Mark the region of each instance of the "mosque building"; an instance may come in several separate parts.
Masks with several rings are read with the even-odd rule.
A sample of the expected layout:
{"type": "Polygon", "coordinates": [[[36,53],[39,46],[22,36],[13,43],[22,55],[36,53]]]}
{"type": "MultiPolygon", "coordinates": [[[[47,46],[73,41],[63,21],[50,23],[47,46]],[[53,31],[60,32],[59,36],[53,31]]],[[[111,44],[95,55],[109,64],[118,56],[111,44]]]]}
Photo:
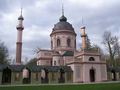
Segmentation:
{"type": "Polygon", "coordinates": [[[38,58],[37,65],[39,66],[44,65],[53,67],[56,66],[65,66],[70,67],[73,72],[72,74],[73,82],[97,82],[106,81],[107,79],[106,63],[103,59],[102,61],[100,55],[99,50],[90,50],[86,48],[86,37],[87,35],[85,31],[85,27],[81,27],[81,32],[82,44],[82,48],[80,51],[76,49],[76,35],[77,35],[74,30],[73,26],[68,21],[67,23],[67,18],[63,14],[60,18],[58,23],[54,25],[54,26],[50,35],[51,39],[51,50],[48,50],[40,49],[37,54],[37,60],[38,58]]]}
{"type": "Polygon", "coordinates": [[[106,62],[105,60],[102,60],[100,53],[98,49],[87,49],[86,39],[87,35],[86,32],[86,28],[83,26],[82,25],[80,32],[81,30],[82,45],[81,50],[77,50],[76,47],[76,38],[77,34],[76,34],[74,29],[72,25],[68,21],[67,23],[67,19],[64,15],[64,13],[61,14],[63,15],[59,18],[59,22],[55,24],[50,34],[51,40],[51,48],[50,50],[40,49],[37,53],[37,57],[36,65],[23,65],[21,64],[22,44],[22,34],[24,29],[23,22],[24,19],[21,12],[20,18],[19,16],[18,20],[17,31],[16,56],[16,64],[14,65],[0,65],[0,84],[27,84],[31,83],[32,84],[51,83],[81,83],[100,82],[107,81],[108,79],[107,74],[108,76],[106,62]]]}

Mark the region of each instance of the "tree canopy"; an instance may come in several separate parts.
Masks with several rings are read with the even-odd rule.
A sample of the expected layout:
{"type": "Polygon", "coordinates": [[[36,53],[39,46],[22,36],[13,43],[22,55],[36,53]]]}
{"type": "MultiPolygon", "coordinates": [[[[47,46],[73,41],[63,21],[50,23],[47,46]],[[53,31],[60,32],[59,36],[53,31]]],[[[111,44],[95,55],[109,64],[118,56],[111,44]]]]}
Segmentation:
{"type": "Polygon", "coordinates": [[[6,46],[5,47],[4,42],[0,41],[0,64],[2,64],[7,63],[8,65],[8,58],[9,54],[8,56],[8,50],[6,46]]]}
{"type": "Polygon", "coordinates": [[[92,48],[90,40],[87,34],[86,39],[86,48],[88,49],[92,48]]]}
{"type": "Polygon", "coordinates": [[[110,62],[111,66],[115,67],[113,66],[116,66],[116,62],[115,58],[119,56],[120,56],[120,48],[119,41],[117,36],[113,35],[112,34],[110,31],[106,31],[105,33],[104,31],[103,38],[103,43],[105,47],[106,48],[109,55],[109,57],[111,64],[110,62]]]}

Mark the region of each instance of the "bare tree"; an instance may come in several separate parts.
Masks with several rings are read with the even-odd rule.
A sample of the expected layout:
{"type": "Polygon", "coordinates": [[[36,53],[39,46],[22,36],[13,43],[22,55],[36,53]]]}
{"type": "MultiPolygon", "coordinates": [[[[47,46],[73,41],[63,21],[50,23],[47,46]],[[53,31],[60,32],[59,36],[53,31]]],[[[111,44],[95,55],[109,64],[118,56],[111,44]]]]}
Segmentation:
{"type": "MultiPolygon", "coordinates": [[[[106,48],[108,53],[109,53],[109,57],[110,63],[113,68],[116,67],[116,59],[115,59],[119,52],[120,55],[120,50],[118,41],[118,37],[116,36],[114,36],[110,33],[112,32],[106,31],[105,33],[104,31],[103,40],[103,44],[104,44],[106,48]]],[[[113,80],[116,80],[116,73],[114,69],[112,70],[113,76],[113,80]]]]}
{"type": "Polygon", "coordinates": [[[114,68],[115,64],[115,55],[117,54],[118,44],[118,37],[114,36],[112,36],[111,32],[107,31],[105,33],[104,31],[103,40],[103,44],[104,44],[106,48],[108,53],[109,53],[110,60],[111,62],[111,66],[113,66],[114,68]]]}
{"type": "Polygon", "coordinates": [[[115,64],[116,66],[120,66],[120,43],[119,45],[118,41],[119,43],[118,38],[116,44],[114,48],[116,52],[114,53],[116,53],[115,56],[115,60],[116,60],[115,64]]]}

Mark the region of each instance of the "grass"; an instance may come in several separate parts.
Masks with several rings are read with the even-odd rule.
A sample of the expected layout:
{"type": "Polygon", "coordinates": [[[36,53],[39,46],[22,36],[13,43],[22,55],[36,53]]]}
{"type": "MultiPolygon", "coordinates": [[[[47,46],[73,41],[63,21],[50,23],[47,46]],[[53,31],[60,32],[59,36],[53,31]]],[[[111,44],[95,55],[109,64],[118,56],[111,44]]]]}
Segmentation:
{"type": "Polygon", "coordinates": [[[100,84],[78,84],[64,85],[28,85],[18,86],[20,85],[16,86],[0,86],[0,90],[120,90],[120,83],[102,83],[100,84]]]}

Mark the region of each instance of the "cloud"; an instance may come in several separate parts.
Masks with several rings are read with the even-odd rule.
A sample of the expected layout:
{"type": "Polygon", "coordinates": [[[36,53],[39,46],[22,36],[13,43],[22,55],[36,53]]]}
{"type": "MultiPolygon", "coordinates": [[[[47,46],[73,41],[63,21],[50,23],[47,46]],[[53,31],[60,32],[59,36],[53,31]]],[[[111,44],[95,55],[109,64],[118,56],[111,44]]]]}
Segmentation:
{"type": "MultiPolygon", "coordinates": [[[[23,9],[24,23],[23,38],[23,51],[22,55],[24,60],[24,57],[32,58],[34,55],[34,51],[37,47],[42,48],[50,48],[50,38],[49,36],[51,32],[54,25],[55,24],[59,21],[59,17],[61,16],[61,1],[55,0],[6,0],[0,0],[0,25],[1,23],[0,32],[0,39],[5,42],[5,43],[9,49],[10,55],[14,58],[15,58],[16,40],[17,33],[16,26],[18,22],[17,18],[20,14],[20,9],[22,5],[23,9]]],[[[102,34],[107,30],[111,31],[113,34],[119,36],[120,32],[120,27],[119,22],[120,24],[120,17],[119,19],[120,14],[119,10],[120,6],[120,1],[118,0],[66,0],[62,3],[64,3],[64,11],[68,21],[72,24],[77,34],[77,47],[80,48],[81,41],[80,32],[80,28],[82,25],[82,16],[84,21],[83,23],[86,27],[86,31],[92,43],[98,44],[102,47],[101,41],[102,43],[102,34]]]]}

